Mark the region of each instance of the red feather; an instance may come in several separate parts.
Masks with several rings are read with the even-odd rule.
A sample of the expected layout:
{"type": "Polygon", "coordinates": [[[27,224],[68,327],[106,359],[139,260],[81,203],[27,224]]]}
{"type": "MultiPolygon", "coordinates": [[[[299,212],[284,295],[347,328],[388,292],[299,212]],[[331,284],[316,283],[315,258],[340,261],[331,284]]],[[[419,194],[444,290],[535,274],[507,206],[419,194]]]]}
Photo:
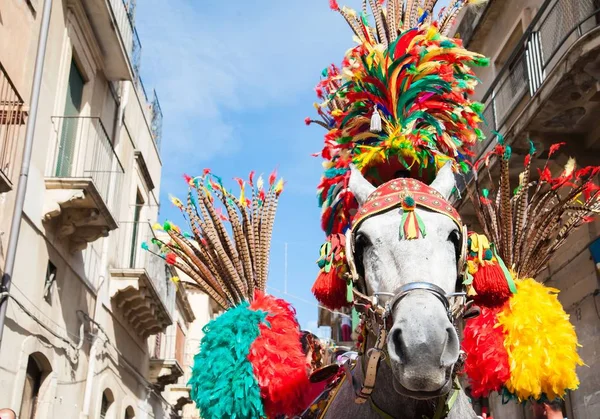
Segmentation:
{"type": "Polygon", "coordinates": [[[176,263],[177,255],[174,253],[170,253],[166,255],[165,260],[169,265],[173,265],[176,263]]]}
{"type": "Polygon", "coordinates": [[[269,185],[272,186],[275,182],[277,176],[277,172],[275,169],[270,175],[268,179],[269,185]]]}
{"type": "Polygon", "coordinates": [[[311,387],[308,375],[308,364],[300,342],[300,329],[295,317],[295,311],[286,301],[267,295],[260,291],[255,291],[254,300],[248,308],[267,312],[266,321],[260,324],[260,334],[251,346],[248,358],[253,366],[254,374],[259,384],[267,416],[272,418],[283,414],[290,417],[299,413],[308,407],[305,398],[311,387]]]}
{"type": "Polygon", "coordinates": [[[487,397],[491,392],[500,390],[510,377],[510,371],[507,352],[504,346],[504,334],[501,327],[495,327],[500,308],[493,309],[482,308],[481,315],[473,319],[468,320],[464,329],[464,335],[462,346],[466,354],[464,370],[468,377],[471,384],[471,390],[473,397],[487,397]]]}
{"type": "Polygon", "coordinates": [[[234,179],[238,184],[240,187],[241,188],[243,187],[244,181],[240,178],[235,177],[234,179]]]}
{"type": "Polygon", "coordinates": [[[559,142],[561,143],[556,143],[550,146],[548,157],[549,158],[561,147],[564,145],[566,145],[566,142],[559,142]]]}
{"type": "Polygon", "coordinates": [[[394,51],[394,60],[398,59],[407,52],[407,49],[409,45],[419,32],[417,29],[412,29],[404,33],[397,42],[396,47],[394,51]]]}
{"type": "Polygon", "coordinates": [[[330,0],[330,8],[333,10],[339,10],[339,6],[336,0],[330,0]]]}

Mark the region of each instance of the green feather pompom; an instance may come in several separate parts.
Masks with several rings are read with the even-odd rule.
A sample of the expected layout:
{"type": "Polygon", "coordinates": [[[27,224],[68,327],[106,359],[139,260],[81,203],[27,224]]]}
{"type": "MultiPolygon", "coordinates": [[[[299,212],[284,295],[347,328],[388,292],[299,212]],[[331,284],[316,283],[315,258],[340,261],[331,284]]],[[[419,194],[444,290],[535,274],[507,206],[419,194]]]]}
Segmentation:
{"type": "Polygon", "coordinates": [[[247,357],[253,342],[260,334],[259,325],[267,317],[264,311],[253,311],[248,308],[249,304],[245,302],[238,306],[230,309],[202,328],[205,334],[201,341],[200,351],[194,358],[191,378],[188,383],[191,387],[191,396],[204,419],[236,418],[241,419],[258,419],[266,416],[260,394],[260,388],[254,374],[252,365],[247,357]]]}

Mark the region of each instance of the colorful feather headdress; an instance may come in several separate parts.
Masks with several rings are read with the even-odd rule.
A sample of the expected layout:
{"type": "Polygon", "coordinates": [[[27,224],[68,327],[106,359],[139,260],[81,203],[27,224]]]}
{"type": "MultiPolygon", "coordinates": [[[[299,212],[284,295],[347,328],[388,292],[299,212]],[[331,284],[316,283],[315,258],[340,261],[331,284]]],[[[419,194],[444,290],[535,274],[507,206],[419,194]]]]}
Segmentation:
{"type": "Polygon", "coordinates": [[[350,163],[355,164],[372,183],[379,185],[395,177],[398,171],[408,171],[412,177],[428,182],[446,161],[452,161],[456,170],[469,171],[467,160],[471,153],[470,149],[484,134],[478,129],[483,105],[468,99],[478,82],[469,65],[485,65],[489,62],[483,56],[464,49],[461,40],[446,37],[457,14],[468,1],[454,0],[440,15],[438,21],[431,21],[431,15],[436,1],[389,0],[385,6],[379,0],[369,0],[376,27],[369,26],[366,0],[361,13],[345,7],[339,8],[334,0],[330,6],[344,17],[353,31],[358,45],[347,52],[340,69],[335,64],[324,70],[316,91],[323,103],[315,105],[321,120],[306,119],[307,124],[316,123],[328,129],[321,155],[325,160],[325,172],[318,189],[319,202],[323,209],[322,226],[327,235],[341,232],[347,227],[354,204],[353,199],[346,190],[350,163]]]}
{"type": "MultiPolygon", "coordinates": [[[[483,105],[469,99],[478,81],[470,67],[488,64],[486,57],[463,49],[461,39],[446,37],[459,11],[468,3],[481,3],[481,1],[453,0],[440,13],[436,22],[431,19],[436,0],[368,0],[375,25],[369,24],[366,0],[360,12],[344,7],[340,8],[335,0],[331,0],[330,7],[341,14],[352,29],[357,46],[348,51],[339,69],[335,64],[323,70],[321,82],[315,88],[322,103],[315,104],[320,120],[306,119],[307,124],[315,123],[326,128],[325,143],[320,155],[324,158],[325,171],[318,188],[319,204],[322,208],[322,228],[328,237],[328,249],[338,248],[341,253],[340,237],[350,225],[357,203],[347,187],[350,174],[349,165],[354,164],[373,185],[378,186],[394,178],[407,175],[428,183],[445,162],[451,161],[455,170],[468,171],[471,148],[484,137],[478,126],[482,119],[483,105]]],[[[342,258],[337,255],[332,260],[335,269],[321,270],[321,284],[315,284],[317,296],[327,294],[334,297],[321,303],[341,306],[345,295],[333,296],[344,292],[345,284],[341,278],[344,272],[342,258]]]]}
{"type": "MultiPolygon", "coordinates": [[[[198,286],[226,311],[205,326],[199,353],[195,357],[190,383],[192,397],[200,410],[203,418],[212,419],[228,417],[259,418],[292,415],[304,409],[310,401],[305,400],[310,384],[308,376],[306,358],[301,346],[301,336],[294,309],[286,302],[265,294],[268,271],[270,245],[278,199],[283,189],[283,180],[276,181],[276,173],[271,174],[266,189],[261,176],[254,186],[252,172],[248,182],[237,179],[242,192],[239,198],[224,188],[220,178],[206,170],[203,176],[186,179],[190,187],[186,204],[176,198],[171,199],[187,220],[190,231],[185,232],[169,221],[156,227],[167,233],[169,240],[154,239],[154,244],[161,249],[159,256],[194,280],[198,286]],[[250,193],[245,190],[248,184],[250,193]]],[[[142,246],[149,250],[148,243],[142,246]]]]}
{"type": "MultiPolygon", "coordinates": [[[[577,338],[574,328],[557,297],[559,290],[547,287],[533,279],[541,273],[553,256],[566,241],[571,232],[600,213],[600,188],[592,181],[600,172],[600,167],[589,166],[577,170],[574,159],[570,159],[560,175],[553,178],[547,161],[536,180],[531,179],[531,165],[535,150],[532,144],[524,163],[517,188],[511,189],[509,174],[510,147],[501,138],[498,146],[475,164],[475,195],[469,191],[479,222],[487,235],[471,234],[469,238],[468,273],[467,285],[474,301],[482,307],[482,316],[467,321],[464,334],[463,348],[467,354],[465,370],[470,379],[473,396],[486,396],[493,391],[501,391],[522,400],[540,400],[562,398],[567,390],[575,390],[579,384],[575,367],[584,364],[577,353],[577,338]],[[492,159],[499,159],[500,173],[499,182],[491,178],[489,167],[487,179],[480,179],[476,172],[489,166],[492,159]]],[[[562,143],[549,147],[548,160],[557,151],[562,143]]]]}

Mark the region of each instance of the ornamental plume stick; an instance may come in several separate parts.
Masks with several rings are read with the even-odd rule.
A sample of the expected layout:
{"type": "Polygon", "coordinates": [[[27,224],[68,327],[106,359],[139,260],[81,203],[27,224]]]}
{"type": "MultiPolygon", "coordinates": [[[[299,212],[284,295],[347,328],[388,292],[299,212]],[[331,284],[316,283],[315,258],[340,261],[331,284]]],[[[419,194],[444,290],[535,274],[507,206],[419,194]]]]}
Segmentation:
{"type": "Polygon", "coordinates": [[[562,144],[556,144],[550,147],[549,155],[544,167],[539,172],[539,180],[530,181],[531,171],[531,161],[536,151],[532,147],[525,159],[524,170],[520,176],[519,185],[514,195],[510,196],[510,183],[508,165],[510,154],[506,152],[506,146],[502,141],[499,146],[475,163],[475,171],[481,166],[487,165],[492,157],[499,157],[501,166],[499,182],[492,182],[491,186],[496,189],[496,200],[491,200],[486,198],[490,193],[480,188],[478,181],[475,187],[481,198],[471,195],[478,218],[484,222],[483,226],[497,244],[499,254],[516,273],[521,278],[535,277],[542,271],[573,230],[590,221],[600,212],[600,188],[592,181],[600,172],[600,166],[591,166],[576,170],[575,160],[570,159],[560,175],[553,177],[548,166],[550,158],[562,144]],[[480,205],[479,199],[485,200],[485,205],[480,205]]]}
{"type": "Polygon", "coordinates": [[[267,265],[274,219],[279,197],[283,189],[283,180],[275,181],[275,174],[270,175],[268,191],[263,190],[263,180],[259,180],[257,189],[254,187],[251,174],[249,184],[252,190],[252,199],[249,207],[245,197],[245,182],[238,180],[242,191],[239,199],[222,186],[220,179],[206,171],[204,176],[192,179],[186,176],[190,189],[186,206],[176,198],[172,198],[172,202],[181,210],[193,234],[184,233],[176,226],[169,222],[157,228],[165,231],[170,239],[165,242],[155,239],[161,246],[161,253],[158,255],[190,277],[222,307],[226,309],[240,304],[246,301],[253,301],[255,290],[265,291],[268,272],[267,265]],[[224,221],[230,221],[231,235],[225,226],[224,221]],[[224,210],[227,217],[215,206],[218,202],[224,210]],[[192,190],[196,191],[198,201],[193,199],[192,190]],[[218,179],[217,184],[211,179],[218,179]]]}

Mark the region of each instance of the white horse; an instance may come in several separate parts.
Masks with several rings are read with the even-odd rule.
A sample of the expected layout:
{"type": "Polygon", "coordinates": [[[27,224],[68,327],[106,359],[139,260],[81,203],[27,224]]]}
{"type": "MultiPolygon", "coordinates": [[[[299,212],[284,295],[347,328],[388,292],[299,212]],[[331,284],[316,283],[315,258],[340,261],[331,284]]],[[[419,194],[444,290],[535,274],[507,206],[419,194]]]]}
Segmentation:
{"type": "MultiPolygon", "coordinates": [[[[386,418],[415,419],[430,418],[473,419],[477,418],[464,391],[455,387],[454,367],[459,358],[460,344],[453,317],[449,313],[448,295],[456,291],[458,275],[458,268],[463,232],[449,216],[417,206],[418,214],[425,223],[427,235],[414,240],[404,240],[399,237],[401,215],[398,208],[372,216],[361,223],[353,233],[354,240],[353,257],[357,270],[367,288],[360,291],[369,296],[379,296],[380,306],[393,301],[389,332],[376,376],[374,389],[368,402],[355,404],[356,394],[364,381],[368,355],[363,357],[342,385],[327,411],[325,418],[386,418]],[[441,403],[449,406],[449,413],[439,414],[441,403]]],[[[352,169],[349,187],[361,207],[376,188],[367,181],[358,170],[352,169]]],[[[449,163],[441,169],[431,186],[447,200],[456,183],[449,163]]],[[[366,348],[373,348],[377,337],[370,332],[366,348]]]]}

